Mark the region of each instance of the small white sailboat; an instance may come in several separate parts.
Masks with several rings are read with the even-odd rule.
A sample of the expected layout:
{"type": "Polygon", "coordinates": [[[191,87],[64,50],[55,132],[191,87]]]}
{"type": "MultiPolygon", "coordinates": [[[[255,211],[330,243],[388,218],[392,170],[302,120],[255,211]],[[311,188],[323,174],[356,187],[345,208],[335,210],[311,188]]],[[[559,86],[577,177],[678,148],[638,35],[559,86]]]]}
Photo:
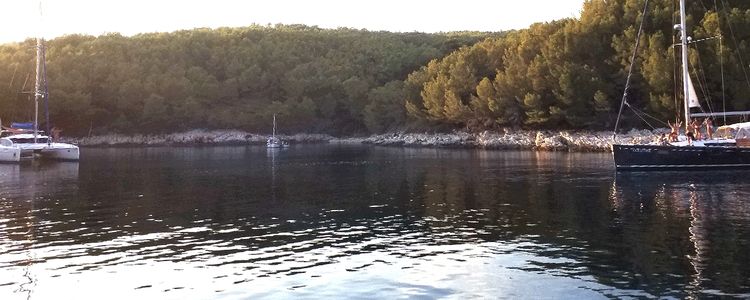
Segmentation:
{"type": "Polygon", "coordinates": [[[267,139],[267,148],[283,148],[288,146],[290,145],[286,142],[281,140],[280,138],[276,137],[276,116],[274,113],[273,118],[273,127],[272,136],[267,139]]]}

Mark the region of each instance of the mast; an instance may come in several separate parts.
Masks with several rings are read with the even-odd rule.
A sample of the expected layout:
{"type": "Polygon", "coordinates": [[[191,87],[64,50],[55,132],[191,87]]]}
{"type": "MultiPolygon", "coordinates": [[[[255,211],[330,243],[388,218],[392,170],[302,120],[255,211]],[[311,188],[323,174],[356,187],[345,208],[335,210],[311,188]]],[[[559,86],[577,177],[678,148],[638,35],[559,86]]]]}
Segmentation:
{"type": "MultiPolygon", "coordinates": [[[[38,117],[39,101],[46,95],[46,79],[44,75],[46,72],[44,65],[44,41],[41,35],[41,30],[37,31],[36,44],[36,74],[35,79],[34,102],[35,111],[34,114],[33,138],[35,143],[37,143],[38,133],[38,117]]],[[[39,18],[39,24],[41,24],[42,14],[42,3],[41,0],[38,2],[39,18]]]]}
{"type": "Polygon", "coordinates": [[[273,129],[272,136],[275,140],[276,124],[276,114],[274,114],[273,117],[273,129]]]}
{"type": "Polygon", "coordinates": [[[688,98],[689,92],[689,87],[688,82],[689,78],[688,65],[688,40],[686,24],[686,19],[685,0],[680,0],[680,30],[681,38],[682,66],[683,88],[683,95],[685,115],[685,119],[686,133],[689,129],[691,116],[688,98]]]}
{"type": "Polygon", "coordinates": [[[36,48],[36,74],[35,81],[34,104],[35,108],[34,121],[34,143],[37,143],[38,129],[38,115],[39,101],[44,95],[43,70],[43,40],[40,36],[36,38],[37,43],[36,48]]]}

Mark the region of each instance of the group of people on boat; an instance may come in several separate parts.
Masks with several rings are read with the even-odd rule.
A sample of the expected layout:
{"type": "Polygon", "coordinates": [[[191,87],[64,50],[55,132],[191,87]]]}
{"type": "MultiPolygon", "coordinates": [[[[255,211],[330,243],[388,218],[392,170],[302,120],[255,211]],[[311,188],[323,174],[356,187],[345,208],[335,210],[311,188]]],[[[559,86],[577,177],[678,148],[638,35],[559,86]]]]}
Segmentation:
{"type": "MultiPolygon", "coordinates": [[[[700,122],[698,118],[694,118],[690,124],[687,127],[685,135],[689,142],[697,140],[713,139],[714,128],[712,119],[709,117],[700,122]],[[705,128],[705,134],[703,134],[702,129],[705,128]]],[[[663,143],[676,142],[678,141],[679,134],[682,127],[682,121],[678,119],[675,123],[667,122],[671,130],[669,134],[663,143]]]]}

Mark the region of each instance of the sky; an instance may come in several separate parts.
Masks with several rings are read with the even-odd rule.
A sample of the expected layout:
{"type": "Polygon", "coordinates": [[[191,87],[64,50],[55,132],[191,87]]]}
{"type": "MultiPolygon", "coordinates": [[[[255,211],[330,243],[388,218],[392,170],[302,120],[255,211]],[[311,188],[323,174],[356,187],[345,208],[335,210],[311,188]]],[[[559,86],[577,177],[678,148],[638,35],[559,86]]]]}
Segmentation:
{"type": "Polygon", "coordinates": [[[524,28],[533,23],[573,17],[578,17],[584,0],[380,0],[318,0],[314,1],[294,0],[64,0],[44,0],[42,4],[42,17],[40,22],[38,0],[0,0],[0,43],[20,41],[40,34],[47,38],[76,33],[95,35],[117,32],[126,35],[149,32],[168,32],[182,29],[248,26],[252,24],[302,24],[327,28],[347,27],[361,29],[405,32],[490,31],[497,31],[524,28]]]}

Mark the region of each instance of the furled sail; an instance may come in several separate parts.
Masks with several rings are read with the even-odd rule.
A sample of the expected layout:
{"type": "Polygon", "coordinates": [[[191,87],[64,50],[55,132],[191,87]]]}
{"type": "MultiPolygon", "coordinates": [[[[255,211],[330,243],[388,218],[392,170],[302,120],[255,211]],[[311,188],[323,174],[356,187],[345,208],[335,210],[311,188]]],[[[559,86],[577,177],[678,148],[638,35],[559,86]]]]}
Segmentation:
{"type": "Polygon", "coordinates": [[[688,103],[690,108],[701,108],[698,97],[694,88],[691,78],[688,75],[688,89],[689,87],[688,103]]]}

